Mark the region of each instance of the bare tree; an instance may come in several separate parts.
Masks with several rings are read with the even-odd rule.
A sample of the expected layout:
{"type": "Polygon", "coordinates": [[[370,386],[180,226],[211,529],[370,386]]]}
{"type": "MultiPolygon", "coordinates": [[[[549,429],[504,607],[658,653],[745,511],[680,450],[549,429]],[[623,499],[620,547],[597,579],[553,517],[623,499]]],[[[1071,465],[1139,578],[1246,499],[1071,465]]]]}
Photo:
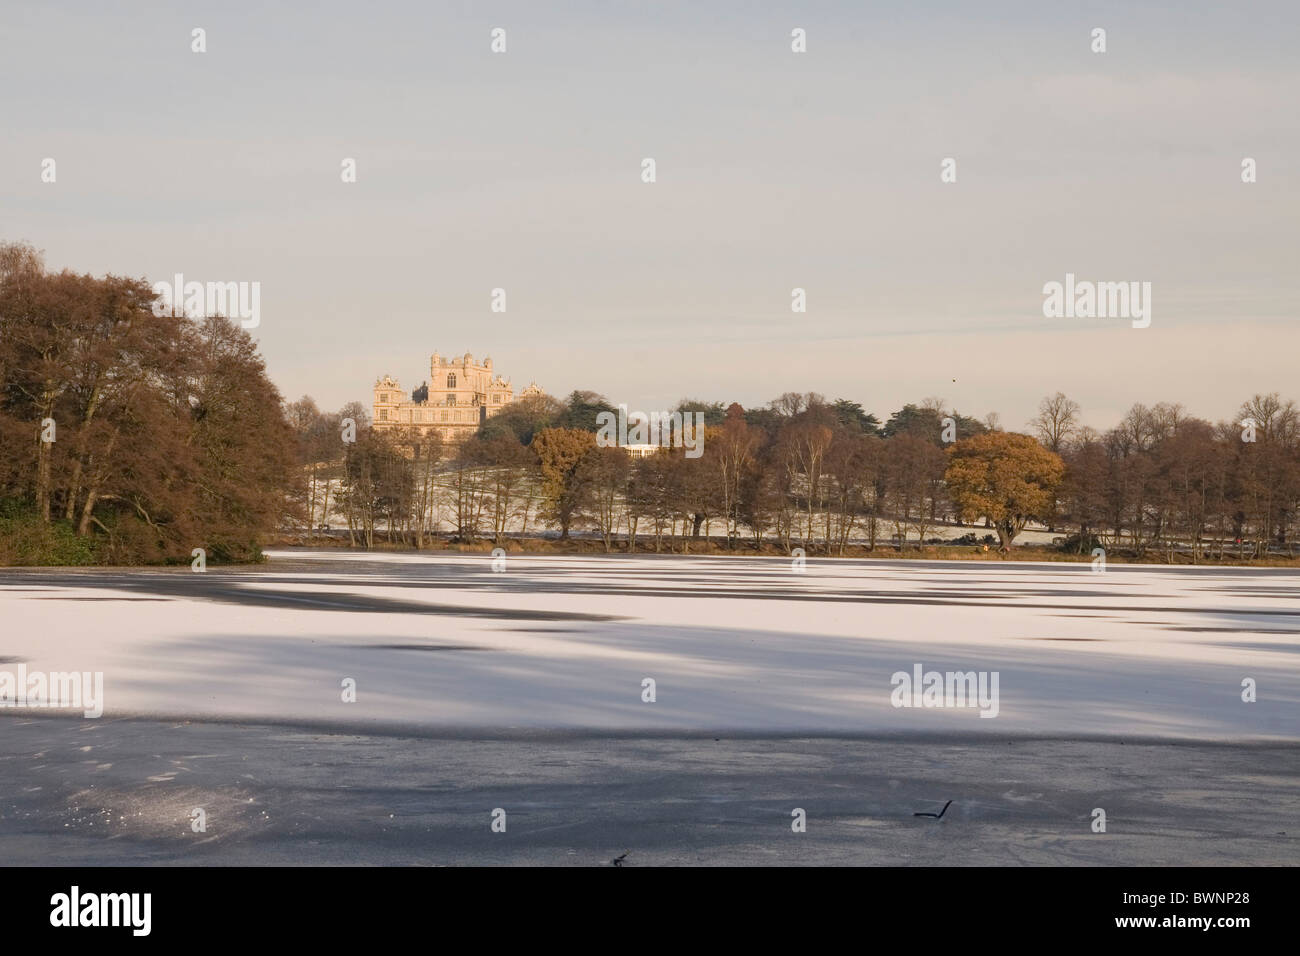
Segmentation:
{"type": "Polygon", "coordinates": [[[1040,442],[1052,452],[1059,454],[1065,443],[1078,431],[1079,423],[1080,405],[1058,391],[1055,395],[1043,399],[1039,406],[1039,415],[1029,423],[1040,442]]]}

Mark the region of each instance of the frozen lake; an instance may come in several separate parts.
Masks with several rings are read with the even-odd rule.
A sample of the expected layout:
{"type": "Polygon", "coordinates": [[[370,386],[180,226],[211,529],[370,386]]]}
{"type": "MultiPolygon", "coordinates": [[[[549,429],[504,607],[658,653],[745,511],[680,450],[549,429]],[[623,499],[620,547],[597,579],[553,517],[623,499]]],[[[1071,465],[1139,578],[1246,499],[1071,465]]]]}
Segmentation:
{"type": "Polygon", "coordinates": [[[630,864],[1293,865],[1300,850],[1300,679],[1296,671],[1300,609],[1296,572],[1113,567],[1097,576],[1085,565],[811,561],[801,575],[785,559],[511,556],[498,574],[489,555],[375,555],[281,551],[264,566],[231,570],[25,570],[0,573],[0,672],[103,671],[104,716],[0,709],[0,855],[13,864],[608,864],[627,849],[630,864]],[[978,707],[894,707],[892,676],[924,671],[998,674],[997,717],[981,718],[978,707]],[[493,808],[509,810],[508,836],[490,831],[493,808]],[[807,811],[807,832],[791,833],[793,807],[807,811]],[[1108,832],[1092,831],[1094,809],[1108,813],[1108,832]],[[204,833],[191,829],[195,807],[208,814],[204,833]],[[356,703],[343,702],[343,680],[355,680],[356,703]],[[1255,681],[1257,702],[1242,701],[1244,679],[1255,681]],[[942,820],[914,816],[952,802],[942,820]],[[654,679],[655,701],[643,701],[643,680],[654,679]]]}
{"type": "Polygon", "coordinates": [[[510,556],[499,573],[488,555],[391,555],[289,550],[252,569],[103,570],[0,570],[0,670],[104,672],[104,716],[235,720],[415,732],[545,729],[629,733],[703,731],[761,734],[1042,735],[1069,738],[1179,738],[1212,741],[1295,741],[1300,731],[1300,572],[1112,565],[1101,575],[1082,564],[816,560],[796,574],[789,560],[676,556],[510,556]],[[895,706],[893,674],[915,672],[997,674],[996,718],[986,719],[975,706],[895,706]],[[1243,702],[1243,681],[1254,681],[1257,701],[1243,702]],[[355,681],[355,703],[343,700],[347,679],[355,681]]]}

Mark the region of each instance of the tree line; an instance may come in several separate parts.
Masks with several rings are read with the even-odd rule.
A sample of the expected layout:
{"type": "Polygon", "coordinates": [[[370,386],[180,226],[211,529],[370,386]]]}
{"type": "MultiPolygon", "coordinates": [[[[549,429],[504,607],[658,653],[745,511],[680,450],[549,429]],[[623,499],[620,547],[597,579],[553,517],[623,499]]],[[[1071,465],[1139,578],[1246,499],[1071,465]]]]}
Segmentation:
{"type": "Polygon", "coordinates": [[[860,549],[915,547],[951,537],[954,522],[973,527],[959,539],[1007,549],[1031,523],[1057,533],[1065,548],[1085,553],[1098,546],[1193,560],[1258,557],[1292,551],[1300,496],[1300,412],[1277,394],[1253,395],[1227,420],[1211,423],[1172,403],[1134,406],[1115,427],[1102,433],[1083,425],[1079,405],[1061,393],[1046,398],[1023,433],[1004,430],[996,415],[965,416],[936,399],[905,405],[882,421],[854,401],[788,392],[760,407],[685,399],[672,411],[704,417],[703,455],[689,458],[679,446],[639,458],[597,443],[598,415],[617,410],[597,392],[532,396],[507,405],[467,441],[449,446],[420,426],[374,428],[360,403],[325,413],[308,397],[286,404],[270,380],[252,339],[235,323],[221,316],[199,319],[154,316],[152,286],[143,279],[49,271],[30,245],[0,243],[0,564],[187,562],[196,547],[215,561],[256,560],[265,541],[286,530],[311,540],[323,525],[342,526],[351,542],[364,548],[386,543],[422,548],[446,541],[503,543],[525,535],[589,533],[610,550],[688,551],[706,546],[841,555],[860,549]]]}
{"type": "Polygon", "coordinates": [[[1300,489],[1300,417],[1293,402],[1258,394],[1242,405],[1234,421],[1215,424],[1193,417],[1178,405],[1135,406],[1116,427],[1102,434],[1081,424],[1079,405],[1060,393],[1045,399],[1025,434],[1003,431],[995,415],[979,419],[949,409],[938,399],[903,406],[883,423],[856,403],[809,393],[787,393],[760,408],[685,400],[674,411],[704,413],[703,455],[693,458],[670,446],[640,459],[596,442],[598,413],[615,409],[598,393],[576,390],[565,402],[546,395],[520,400],[486,422],[475,436],[449,448],[417,426],[359,430],[354,444],[337,440],[342,414],[324,416],[308,398],[290,406],[290,417],[309,451],[300,463],[307,479],[300,494],[310,526],[332,512],[342,514],[353,542],[371,548],[378,540],[424,547],[435,529],[453,540],[505,543],[508,538],[553,529],[562,540],[577,528],[592,532],[607,550],[689,551],[707,540],[724,547],[844,555],[854,548],[914,547],[937,542],[940,527],[964,522],[978,527],[956,540],[1007,549],[1031,522],[1059,534],[1061,548],[1087,553],[1097,546],[1200,560],[1291,553],[1300,489]]]}
{"type": "Polygon", "coordinates": [[[296,439],[251,338],[239,325],[221,316],[199,320],[154,316],[152,286],[142,279],[46,271],[40,254],[26,244],[0,244],[0,564],[129,564],[188,560],[196,547],[216,561],[242,561],[257,558],[261,541],[285,519],[287,492],[297,484],[296,439]]]}

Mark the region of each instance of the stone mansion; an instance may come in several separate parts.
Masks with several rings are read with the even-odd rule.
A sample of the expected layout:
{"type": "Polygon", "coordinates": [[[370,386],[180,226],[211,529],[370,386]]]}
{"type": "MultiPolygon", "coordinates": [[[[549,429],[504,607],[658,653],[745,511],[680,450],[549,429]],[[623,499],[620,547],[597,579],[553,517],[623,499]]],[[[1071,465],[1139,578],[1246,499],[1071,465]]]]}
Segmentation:
{"type": "MultiPolygon", "coordinates": [[[[494,374],[492,358],[486,357],[480,365],[469,352],[462,357],[445,358],[434,352],[430,362],[430,379],[407,395],[397,380],[386,375],[377,380],[374,387],[373,424],[376,429],[411,427],[422,433],[438,431],[445,442],[458,442],[474,434],[482,423],[515,400],[511,381],[494,374]]],[[[544,393],[535,383],[522,390],[521,398],[544,393]]]]}

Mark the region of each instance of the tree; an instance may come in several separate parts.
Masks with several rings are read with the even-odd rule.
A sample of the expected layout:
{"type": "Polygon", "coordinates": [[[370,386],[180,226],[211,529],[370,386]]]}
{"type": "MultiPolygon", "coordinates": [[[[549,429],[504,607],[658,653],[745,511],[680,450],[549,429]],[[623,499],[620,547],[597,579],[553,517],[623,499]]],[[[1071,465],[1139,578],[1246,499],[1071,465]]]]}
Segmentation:
{"type": "Polygon", "coordinates": [[[1202,534],[1210,521],[1217,497],[1217,477],[1221,471],[1222,444],[1216,440],[1214,427],[1207,422],[1195,419],[1185,419],[1180,425],[1175,434],[1160,445],[1157,455],[1157,473],[1160,485],[1159,507],[1163,513],[1162,527],[1166,548],[1166,560],[1172,564],[1175,541],[1180,539],[1190,542],[1193,564],[1200,560],[1202,534]]]}
{"type": "Polygon", "coordinates": [[[944,473],[944,454],[940,447],[928,438],[903,432],[888,440],[885,446],[884,474],[887,506],[891,512],[900,551],[904,545],[907,526],[915,524],[918,536],[918,547],[923,543],[928,525],[933,522],[944,473]]]}
{"type": "Polygon", "coordinates": [[[293,480],[296,443],[280,400],[248,333],[220,315],[201,320],[153,315],[153,290],[143,279],[44,272],[31,247],[0,246],[0,494],[46,527],[57,525],[86,542],[80,558],[126,563],[188,559],[193,548],[203,547],[212,561],[256,559],[262,538],[290,513],[299,482],[293,480]],[[48,419],[51,440],[41,440],[48,419]]]}
{"type": "Polygon", "coordinates": [[[842,556],[856,521],[866,511],[874,508],[874,489],[880,463],[879,458],[882,442],[878,437],[846,428],[836,431],[826,456],[825,471],[828,481],[832,523],[827,542],[833,542],[837,553],[842,556]]]}
{"type": "Polygon", "coordinates": [[[621,521],[623,505],[628,492],[628,483],[631,466],[628,454],[618,447],[588,447],[576,468],[577,481],[587,492],[585,499],[607,552],[613,551],[613,541],[621,521]]]}
{"type": "Polygon", "coordinates": [[[0,242],[0,283],[11,282],[24,275],[36,277],[44,272],[43,254],[26,242],[0,242]]]}
{"type": "Polygon", "coordinates": [[[193,424],[189,441],[198,457],[197,501],[191,513],[202,527],[210,556],[247,561],[258,554],[254,531],[277,527],[285,514],[293,472],[294,438],[284,415],[281,395],[266,375],[264,364],[249,333],[226,317],[214,316],[203,319],[194,330],[194,367],[189,377],[193,424]]]}
{"type": "MultiPolygon", "coordinates": [[[[803,538],[805,547],[811,547],[814,536],[814,511],[821,512],[825,501],[825,485],[823,471],[825,455],[830,447],[834,433],[832,429],[809,419],[806,415],[801,415],[783,431],[783,441],[787,442],[790,452],[787,462],[793,470],[792,478],[797,475],[803,492],[805,520],[803,538]]],[[[828,531],[826,535],[828,552],[830,543],[828,531]]]]}
{"type": "Polygon", "coordinates": [[[784,417],[777,411],[772,408],[751,408],[743,411],[744,420],[751,428],[758,429],[764,434],[766,443],[774,440],[784,422],[784,417]]]}
{"type": "Polygon", "coordinates": [[[783,417],[790,418],[803,411],[811,404],[810,400],[820,400],[820,396],[811,393],[803,394],[795,392],[786,392],[769,402],[769,409],[783,417]]]}
{"type": "Polygon", "coordinates": [[[1078,431],[1078,418],[1081,410],[1079,404],[1060,392],[1045,398],[1040,402],[1038,416],[1030,422],[1030,426],[1042,444],[1053,453],[1060,454],[1065,444],[1078,431]]]}
{"type": "Polygon", "coordinates": [[[1237,411],[1238,425],[1247,420],[1255,424],[1255,441],[1238,443],[1238,486],[1243,516],[1256,530],[1254,549],[1256,556],[1265,556],[1271,544],[1285,544],[1288,519],[1294,514],[1300,491],[1300,475],[1296,474],[1300,447],[1300,412],[1292,401],[1282,401],[1276,393],[1268,395],[1255,395],[1237,411]]]}
{"type": "Polygon", "coordinates": [[[355,401],[345,404],[338,413],[340,419],[352,419],[358,429],[367,428],[371,423],[369,410],[360,402],[355,401]]]}
{"type": "Polygon", "coordinates": [[[436,429],[427,429],[421,433],[412,450],[412,466],[415,480],[413,524],[416,549],[423,548],[426,534],[433,524],[434,512],[442,477],[440,470],[443,448],[441,433],[436,429]]]}
{"type": "Polygon", "coordinates": [[[460,443],[451,458],[447,475],[454,496],[457,528],[456,536],[458,541],[472,541],[479,533],[481,520],[485,510],[490,506],[489,452],[483,439],[473,436],[460,443]]]}
{"type": "Polygon", "coordinates": [[[948,451],[948,464],[945,475],[948,492],[961,513],[974,516],[983,515],[992,521],[999,535],[1002,549],[1006,550],[1028,521],[1049,515],[1055,504],[1055,493],[1064,475],[1064,462],[1029,436],[1004,432],[989,432],[956,442],[948,451]]]}
{"type": "Polygon", "coordinates": [[[937,446],[944,447],[944,419],[949,417],[953,419],[955,438],[959,440],[988,430],[985,424],[972,417],[962,415],[953,410],[946,409],[942,399],[932,398],[927,400],[920,406],[909,403],[891,415],[882,430],[882,434],[888,438],[906,434],[926,440],[937,446]]]}
{"type": "Polygon", "coordinates": [[[411,463],[398,447],[399,437],[385,431],[366,429],[358,431],[356,442],[348,444],[345,457],[343,482],[337,497],[347,516],[351,540],[355,547],[359,533],[362,546],[372,549],[381,518],[387,520],[390,540],[394,524],[405,521],[406,516],[411,514],[414,497],[414,477],[411,463]]]}
{"type": "Polygon", "coordinates": [[[510,522],[527,503],[529,478],[537,462],[531,451],[507,434],[503,434],[492,438],[480,440],[481,460],[488,470],[492,525],[495,544],[502,545],[510,522]]]}
{"type": "MultiPolygon", "coordinates": [[[[683,535],[689,524],[691,539],[699,539],[702,528],[707,539],[710,522],[722,508],[722,502],[719,457],[711,452],[695,458],[686,457],[684,449],[674,448],[664,450],[674,458],[676,463],[674,488],[676,504],[683,521],[683,535]]],[[[683,551],[687,551],[687,543],[683,542],[683,551]]]]}
{"type": "Polygon", "coordinates": [[[722,402],[707,402],[695,399],[684,398],[678,402],[674,411],[682,414],[685,421],[688,414],[699,412],[703,414],[703,421],[706,426],[714,426],[721,425],[726,417],[727,411],[722,402]]]}
{"type": "Polygon", "coordinates": [[[1105,526],[1108,514],[1107,496],[1111,466],[1105,446],[1099,438],[1090,436],[1070,444],[1065,451],[1066,471],[1060,491],[1060,497],[1064,519],[1078,527],[1078,552],[1083,553],[1090,550],[1093,535],[1105,526]]]}
{"type": "Polygon", "coordinates": [[[708,457],[716,461],[720,496],[720,505],[729,547],[734,548],[741,518],[742,489],[747,476],[756,468],[758,451],[762,442],[763,432],[746,424],[742,408],[734,403],[728,408],[723,426],[709,429],[708,457]]]}
{"type": "Polygon", "coordinates": [[[542,481],[541,490],[549,517],[558,523],[561,529],[561,540],[568,539],[571,526],[583,503],[583,483],[577,467],[587,450],[595,446],[595,433],[579,429],[561,428],[548,428],[540,431],[529,446],[538,458],[542,481]]]}
{"type": "Polygon", "coordinates": [[[503,434],[512,436],[520,445],[528,446],[539,431],[545,428],[554,427],[566,410],[566,406],[554,397],[542,394],[525,396],[507,405],[486,420],[478,432],[482,438],[491,439],[503,434]]]}
{"type": "Polygon", "coordinates": [[[672,507],[673,487],[678,459],[673,455],[671,449],[661,448],[656,453],[635,460],[629,485],[629,511],[637,520],[644,519],[651,523],[655,541],[655,553],[662,551],[663,533],[670,524],[673,514],[672,507]]]}
{"type": "Polygon", "coordinates": [[[307,530],[308,541],[312,539],[318,526],[327,524],[334,481],[339,477],[344,451],[341,430],[341,414],[322,412],[310,396],[304,396],[298,401],[288,404],[285,410],[287,419],[297,438],[297,465],[299,469],[301,484],[296,486],[294,497],[307,530]]]}
{"type": "Polygon", "coordinates": [[[601,395],[593,391],[585,390],[574,390],[568,398],[566,406],[554,421],[554,427],[594,432],[598,431],[597,416],[604,412],[617,414],[618,410],[601,395]]]}
{"type": "Polygon", "coordinates": [[[937,444],[941,442],[943,427],[941,411],[931,408],[925,408],[909,403],[899,410],[890,415],[882,430],[884,437],[891,439],[899,435],[911,435],[937,444]]]}
{"type": "Polygon", "coordinates": [[[861,404],[843,399],[838,399],[833,404],[832,408],[839,424],[853,431],[875,435],[880,435],[880,423],[874,415],[865,412],[861,404]]]}

